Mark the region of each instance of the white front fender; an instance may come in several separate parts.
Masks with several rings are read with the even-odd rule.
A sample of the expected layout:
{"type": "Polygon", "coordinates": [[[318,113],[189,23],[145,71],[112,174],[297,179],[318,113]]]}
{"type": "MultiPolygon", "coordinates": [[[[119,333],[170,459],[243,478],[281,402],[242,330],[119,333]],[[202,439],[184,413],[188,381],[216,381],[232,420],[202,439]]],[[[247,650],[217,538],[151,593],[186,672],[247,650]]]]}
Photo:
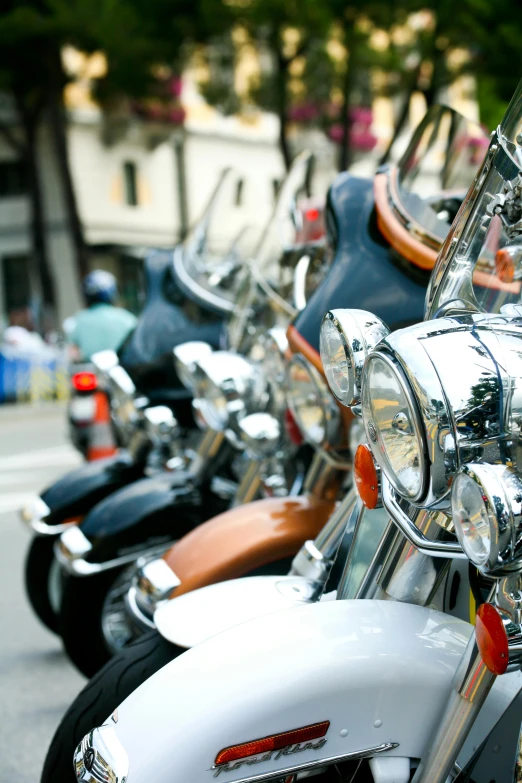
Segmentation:
{"type": "Polygon", "coordinates": [[[216,776],[221,783],[228,783],[286,770],[291,766],[367,751],[389,743],[393,746],[385,755],[413,758],[420,757],[447,699],[453,675],[471,631],[470,625],[433,610],[401,603],[359,600],[310,604],[264,616],[226,631],[181,655],[142,685],[119,707],[117,723],[108,722],[129,759],[127,783],[211,783],[216,776]],[[258,755],[225,767],[213,767],[218,753],[224,748],[329,720],[326,743],[318,742],[277,753],[258,755]]]}
{"type": "Polygon", "coordinates": [[[154,613],[154,622],[159,633],[171,643],[184,648],[193,647],[205,640],[232,627],[263,615],[308,603],[314,599],[314,585],[308,578],[296,576],[259,576],[240,578],[206,586],[172,599],[160,606],[154,613]]]}

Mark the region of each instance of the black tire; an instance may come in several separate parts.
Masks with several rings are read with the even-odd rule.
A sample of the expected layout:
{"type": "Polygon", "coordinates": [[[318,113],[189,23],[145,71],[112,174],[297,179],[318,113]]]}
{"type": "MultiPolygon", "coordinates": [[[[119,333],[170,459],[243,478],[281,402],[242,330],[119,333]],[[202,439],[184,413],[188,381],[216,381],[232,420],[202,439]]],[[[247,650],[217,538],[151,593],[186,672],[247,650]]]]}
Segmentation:
{"type": "Polygon", "coordinates": [[[123,568],[116,568],[86,577],[68,576],[64,581],[63,593],[59,621],[59,628],[65,650],[73,664],[88,678],[92,677],[110,660],[114,653],[109,647],[105,639],[102,627],[102,619],[104,603],[107,595],[124,570],[123,568]]]}
{"type": "Polygon", "coordinates": [[[39,619],[51,632],[58,633],[59,627],[59,617],[52,604],[50,593],[50,582],[53,564],[57,567],[53,552],[53,548],[56,538],[52,536],[48,537],[41,537],[35,536],[32,541],[26,555],[24,577],[26,592],[32,608],[39,619]]]}
{"type": "Polygon", "coordinates": [[[62,719],[55,733],[46,756],[40,783],[76,783],[72,761],[74,751],[84,735],[93,728],[104,723],[122,701],[149,677],[185,650],[169,643],[155,631],[142,637],[125,648],[98,672],[78,695],[62,719]]]}

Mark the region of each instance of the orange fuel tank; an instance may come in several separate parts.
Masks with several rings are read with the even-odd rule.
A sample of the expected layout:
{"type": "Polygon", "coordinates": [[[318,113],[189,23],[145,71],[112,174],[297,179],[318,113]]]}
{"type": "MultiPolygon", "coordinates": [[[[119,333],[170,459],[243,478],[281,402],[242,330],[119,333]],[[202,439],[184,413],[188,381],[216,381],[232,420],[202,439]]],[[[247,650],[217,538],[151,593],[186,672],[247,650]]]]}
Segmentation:
{"type": "Polygon", "coordinates": [[[182,582],[175,592],[176,596],[210,584],[243,576],[263,566],[295,555],[306,540],[315,538],[327,521],[335,506],[335,502],[304,495],[294,497],[262,499],[227,511],[199,526],[171,547],[164,558],[182,582]]]}

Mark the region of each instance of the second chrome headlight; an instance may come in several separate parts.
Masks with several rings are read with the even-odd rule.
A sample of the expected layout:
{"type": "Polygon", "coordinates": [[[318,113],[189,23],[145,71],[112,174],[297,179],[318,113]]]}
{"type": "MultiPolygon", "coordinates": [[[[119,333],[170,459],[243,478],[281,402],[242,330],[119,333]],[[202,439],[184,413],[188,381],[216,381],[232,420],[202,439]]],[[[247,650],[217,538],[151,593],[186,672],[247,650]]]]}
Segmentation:
{"type": "Polygon", "coordinates": [[[300,355],[295,355],[288,366],[287,379],[287,403],[304,437],[312,446],[323,447],[337,440],[340,427],[340,413],[331,396],[326,383],[317,370],[300,355]]]}
{"type": "Polygon", "coordinates": [[[196,381],[194,405],[208,427],[217,430],[224,430],[245,416],[263,407],[265,403],[266,380],[261,369],[244,357],[227,351],[217,351],[205,357],[198,363],[195,374],[196,381]]]}
{"type": "Polygon", "coordinates": [[[371,354],[365,364],[364,373],[362,401],[363,418],[368,439],[375,457],[382,470],[401,495],[412,500],[417,500],[423,495],[427,473],[425,447],[420,416],[411,389],[401,370],[391,357],[384,354],[371,354]]]}

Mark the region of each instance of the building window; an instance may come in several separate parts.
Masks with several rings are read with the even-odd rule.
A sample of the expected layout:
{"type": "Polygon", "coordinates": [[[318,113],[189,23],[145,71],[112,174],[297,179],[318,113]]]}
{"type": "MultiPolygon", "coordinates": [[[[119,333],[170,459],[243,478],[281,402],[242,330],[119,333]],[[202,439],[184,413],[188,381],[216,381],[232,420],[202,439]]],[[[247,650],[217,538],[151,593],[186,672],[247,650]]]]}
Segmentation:
{"type": "Polygon", "coordinates": [[[137,206],[138,202],[137,193],[137,167],[135,163],[131,161],[127,161],[123,163],[124,172],[125,196],[126,204],[130,206],[137,206]]]}
{"type": "Polygon", "coordinates": [[[27,174],[25,164],[21,161],[0,161],[0,197],[10,197],[24,195],[28,192],[27,181],[27,174]]]}

